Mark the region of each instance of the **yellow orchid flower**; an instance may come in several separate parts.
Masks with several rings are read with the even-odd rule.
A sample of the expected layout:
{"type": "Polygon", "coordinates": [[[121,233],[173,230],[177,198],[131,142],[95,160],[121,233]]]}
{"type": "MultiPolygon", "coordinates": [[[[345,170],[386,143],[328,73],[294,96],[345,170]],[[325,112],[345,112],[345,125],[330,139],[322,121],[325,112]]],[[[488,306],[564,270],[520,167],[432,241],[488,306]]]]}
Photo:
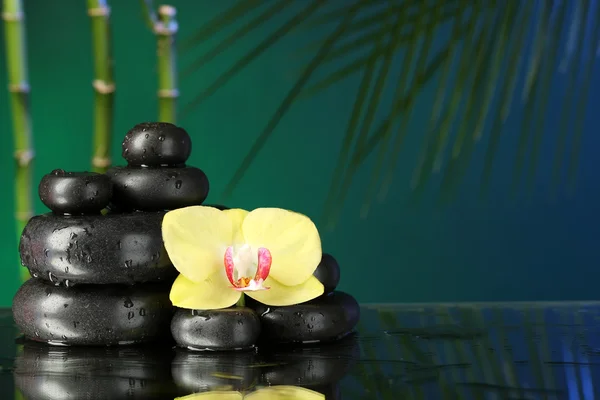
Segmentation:
{"type": "Polygon", "coordinates": [[[312,275],[322,258],[321,242],[317,228],[307,216],[279,208],[259,208],[250,212],[241,209],[219,210],[215,207],[193,206],[169,211],[162,221],[162,233],[165,247],[173,264],[180,274],[173,284],[170,295],[173,305],[181,308],[201,310],[227,308],[237,303],[243,293],[264,304],[278,306],[298,304],[315,298],[324,293],[323,285],[312,275]]]}
{"type": "Polygon", "coordinates": [[[325,399],[325,395],[309,389],[300,387],[282,385],[263,388],[249,393],[244,396],[241,392],[231,391],[213,391],[198,393],[176,398],[175,400],[285,400],[321,400],[325,399]]]}

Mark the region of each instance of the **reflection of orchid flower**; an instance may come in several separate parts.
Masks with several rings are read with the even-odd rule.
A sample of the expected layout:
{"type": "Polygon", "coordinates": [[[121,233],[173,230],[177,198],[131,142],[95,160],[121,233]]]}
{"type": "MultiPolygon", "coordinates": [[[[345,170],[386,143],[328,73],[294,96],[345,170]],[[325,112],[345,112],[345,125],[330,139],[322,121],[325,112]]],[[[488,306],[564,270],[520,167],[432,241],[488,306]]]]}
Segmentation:
{"type": "Polygon", "coordinates": [[[249,393],[245,395],[240,392],[230,391],[212,391],[193,394],[175,399],[176,400],[264,400],[320,400],[325,399],[325,395],[305,388],[293,386],[284,386],[282,385],[263,388],[249,393]]]}
{"type": "Polygon", "coordinates": [[[323,285],[312,275],[321,260],[322,252],[319,234],[313,222],[304,215],[277,208],[260,208],[250,212],[239,209],[224,210],[203,206],[192,206],[168,212],[163,219],[162,230],[165,247],[173,264],[180,274],[172,286],[170,297],[174,306],[190,309],[217,309],[230,307],[238,301],[243,293],[264,304],[278,306],[302,303],[317,297],[324,292],[323,285]]]}

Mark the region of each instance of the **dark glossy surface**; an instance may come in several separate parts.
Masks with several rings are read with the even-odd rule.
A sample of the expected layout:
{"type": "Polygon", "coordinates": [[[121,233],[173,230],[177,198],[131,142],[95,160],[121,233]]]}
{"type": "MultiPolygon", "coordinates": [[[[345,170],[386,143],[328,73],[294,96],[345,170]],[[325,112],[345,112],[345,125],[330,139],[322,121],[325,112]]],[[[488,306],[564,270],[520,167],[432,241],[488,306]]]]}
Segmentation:
{"type": "Polygon", "coordinates": [[[65,284],[92,283],[99,284],[118,283],[131,284],[136,282],[159,281],[172,282],[177,273],[172,265],[164,248],[160,229],[164,213],[139,213],[90,216],[76,216],[66,217],[48,214],[33,217],[28,223],[23,232],[20,243],[20,251],[22,263],[29,268],[34,277],[51,281],[56,284],[65,284]]]}
{"type": "Polygon", "coordinates": [[[194,167],[170,168],[112,167],[106,173],[113,181],[113,195],[112,202],[121,210],[133,210],[154,211],[167,210],[202,204],[209,192],[209,180],[203,171],[194,167]]]}
{"type": "Polygon", "coordinates": [[[337,261],[332,255],[325,253],[322,254],[322,259],[318,266],[313,275],[323,284],[325,293],[329,293],[335,290],[340,280],[340,269],[339,265],[337,261]]]}
{"type": "Polygon", "coordinates": [[[139,284],[134,286],[120,285],[82,285],[71,288],[56,286],[41,280],[30,279],[21,286],[14,298],[12,310],[17,325],[26,337],[36,341],[76,345],[119,345],[154,341],[158,338],[169,337],[169,326],[173,312],[168,296],[168,288],[154,284],[139,284]]]}
{"type": "Polygon", "coordinates": [[[17,399],[15,386],[30,399],[170,399],[200,391],[223,389],[242,390],[281,384],[303,386],[327,394],[330,399],[416,399],[420,400],[451,399],[511,399],[592,400],[600,398],[600,303],[493,304],[366,306],[362,308],[358,334],[335,344],[298,348],[269,348],[262,346],[255,352],[229,353],[199,353],[173,348],[171,343],[153,347],[87,348],[53,347],[19,340],[8,310],[0,318],[0,359],[3,368],[0,374],[0,399],[17,399]]]}
{"type": "Polygon", "coordinates": [[[150,123],[141,123],[133,127],[126,135],[122,144],[122,156],[127,160],[129,165],[134,166],[147,165],[145,166],[175,165],[184,164],[190,155],[192,148],[191,138],[185,130],[172,124],[163,122],[152,122],[150,123]]]}
{"type": "Polygon", "coordinates": [[[55,170],[50,173],[45,175],[40,182],[38,189],[38,193],[41,200],[44,204],[54,212],[60,214],[83,214],[98,213],[109,204],[112,194],[112,184],[110,180],[106,175],[90,172],[67,172],[63,170],[55,170]]]}

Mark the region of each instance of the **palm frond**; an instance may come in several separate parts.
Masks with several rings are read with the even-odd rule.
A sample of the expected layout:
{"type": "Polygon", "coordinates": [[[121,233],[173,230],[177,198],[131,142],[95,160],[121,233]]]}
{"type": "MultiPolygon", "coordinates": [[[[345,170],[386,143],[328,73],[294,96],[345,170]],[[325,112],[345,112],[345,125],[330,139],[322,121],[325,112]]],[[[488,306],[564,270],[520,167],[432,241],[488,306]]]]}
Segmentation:
{"type": "MultiPolygon", "coordinates": [[[[417,99],[425,86],[437,80],[430,118],[422,133],[421,148],[411,182],[415,199],[431,184],[433,174],[441,173],[440,199],[452,201],[471,167],[471,161],[476,151],[484,151],[484,164],[480,174],[480,194],[485,196],[490,185],[499,147],[509,118],[517,118],[520,125],[511,185],[515,194],[523,177],[529,190],[534,187],[542,143],[547,137],[546,117],[551,86],[561,56],[559,72],[565,73],[570,96],[560,116],[552,170],[555,188],[559,187],[566,165],[569,185],[573,187],[577,171],[586,106],[597,48],[600,44],[599,4],[598,0],[510,2],[495,0],[353,0],[327,9],[320,0],[310,3],[244,55],[188,104],[187,111],[201,104],[251,62],[295,28],[311,28],[333,24],[337,28],[325,38],[309,44],[303,51],[315,51],[316,55],[305,65],[299,78],[273,115],[228,184],[224,195],[230,194],[287,111],[296,101],[316,95],[347,79],[358,77],[356,98],[349,114],[331,184],[324,206],[324,217],[334,223],[356,174],[375,150],[375,160],[361,212],[365,216],[376,196],[382,202],[394,181],[394,171],[403,151],[417,99]],[[383,93],[392,79],[396,82],[390,108],[379,121],[383,93]],[[434,54],[434,41],[451,24],[447,42],[434,54]],[[315,71],[325,66],[332,69],[319,79],[311,82],[315,71]],[[403,56],[398,70],[391,64],[403,56]]],[[[197,70],[259,26],[274,19],[289,3],[280,0],[240,26],[237,30],[194,62],[189,71],[197,70]]],[[[258,10],[259,1],[243,0],[199,29],[189,42],[197,45],[222,27],[231,25],[249,13],[258,10]]]]}

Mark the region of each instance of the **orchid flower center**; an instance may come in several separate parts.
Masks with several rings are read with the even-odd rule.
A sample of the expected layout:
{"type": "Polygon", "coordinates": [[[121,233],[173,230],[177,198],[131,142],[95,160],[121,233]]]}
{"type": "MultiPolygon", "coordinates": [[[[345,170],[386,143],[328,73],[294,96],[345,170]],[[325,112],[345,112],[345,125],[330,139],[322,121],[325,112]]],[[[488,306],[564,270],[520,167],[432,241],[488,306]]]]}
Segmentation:
{"type": "Polygon", "coordinates": [[[224,256],[224,264],[227,277],[235,290],[242,291],[253,291],[270,289],[263,285],[265,279],[268,277],[272,261],[272,256],[268,249],[264,248],[253,248],[247,244],[230,246],[226,250],[224,256]]]}

